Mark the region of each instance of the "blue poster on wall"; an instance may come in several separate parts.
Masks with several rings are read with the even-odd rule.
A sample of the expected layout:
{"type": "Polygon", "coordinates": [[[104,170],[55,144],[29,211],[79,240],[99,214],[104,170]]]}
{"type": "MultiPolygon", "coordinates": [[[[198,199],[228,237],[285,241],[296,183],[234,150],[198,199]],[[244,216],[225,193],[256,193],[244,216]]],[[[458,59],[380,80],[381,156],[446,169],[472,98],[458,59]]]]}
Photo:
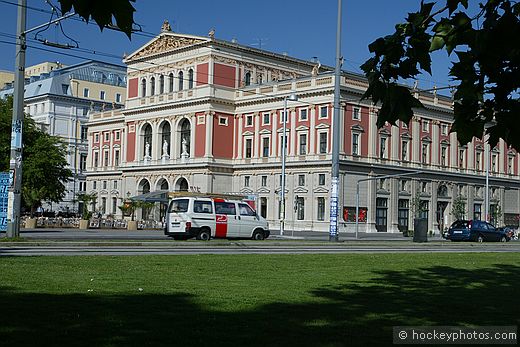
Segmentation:
{"type": "Polygon", "coordinates": [[[10,181],[8,172],[0,172],[0,231],[7,231],[7,221],[8,199],[8,190],[10,181]]]}

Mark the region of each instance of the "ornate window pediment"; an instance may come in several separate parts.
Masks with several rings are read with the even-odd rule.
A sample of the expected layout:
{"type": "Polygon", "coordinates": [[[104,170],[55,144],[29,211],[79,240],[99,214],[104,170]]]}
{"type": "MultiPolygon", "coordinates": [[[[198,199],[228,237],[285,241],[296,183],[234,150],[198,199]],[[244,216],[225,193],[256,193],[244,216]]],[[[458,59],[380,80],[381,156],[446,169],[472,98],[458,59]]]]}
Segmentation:
{"type": "Polygon", "coordinates": [[[361,126],[357,124],[355,126],[354,124],[351,128],[352,131],[359,132],[364,132],[364,128],[361,126]]]}

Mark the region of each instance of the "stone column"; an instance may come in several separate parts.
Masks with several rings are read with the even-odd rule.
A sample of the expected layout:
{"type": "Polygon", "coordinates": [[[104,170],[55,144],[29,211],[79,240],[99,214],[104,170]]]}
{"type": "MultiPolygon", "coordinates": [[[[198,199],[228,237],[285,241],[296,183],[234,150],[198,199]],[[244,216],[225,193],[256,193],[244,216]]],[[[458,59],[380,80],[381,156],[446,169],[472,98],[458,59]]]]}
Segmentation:
{"type": "Polygon", "coordinates": [[[272,124],[271,143],[271,149],[270,154],[271,152],[271,157],[277,157],[278,155],[277,147],[278,139],[278,131],[277,131],[279,127],[278,120],[278,115],[276,110],[272,110],[271,112],[272,116],[272,124]]]}
{"type": "Polygon", "coordinates": [[[411,149],[411,159],[413,163],[421,163],[422,161],[422,157],[421,159],[422,152],[420,134],[420,118],[415,116],[413,118],[412,116],[411,129],[412,134],[411,149]]]}
{"type": "Polygon", "coordinates": [[[213,147],[213,135],[214,122],[215,112],[211,111],[205,114],[206,122],[205,146],[205,157],[209,158],[213,157],[212,153],[213,147]]]}
{"type": "Polygon", "coordinates": [[[237,158],[239,159],[243,159],[242,150],[243,145],[242,143],[243,138],[242,134],[243,128],[243,114],[239,114],[238,117],[238,129],[237,133],[238,139],[237,138],[238,149],[237,158]]]}
{"type": "Polygon", "coordinates": [[[390,198],[388,210],[387,215],[387,219],[388,217],[390,223],[389,227],[388,232],[397,233],[399,232],[398,223],[398,210],[399,188],[399,177],[395,178],[391,178],[389,184],[390,182],[390,198]]]}
{"type": "Polygon", "coordinates": [[[261,121],[259,112],[255,112],[253,115],[254,129],[254,137],[253,141],[254,145],[254,150],[252,154],[252,158],[256,158],[260,157],[260,154],[259,154],[261,146],[260,141],[261,143],[260,132],[260,121],[261,121]]]}
{"type": "MultiPolygon", "coordinates": [[[[296,150],[295,152],[296,144],[296,112],[295,108],[291,108],[287,111],[290,112],[290,117],[289,130],[290,128],[289,137],[288,156],[292,156],[296,155],[296,150]]],[[[287,119],[289,120],[289,116],[287,119]]]]}
{"type": "Polygon", "coordinates": [[[309,155],[314,155],[316,152],[316,107],[318,107],[319,106],[315,106],[310,108],[310,119],[309,140],[309,152],[308,150],[309,155]]]}

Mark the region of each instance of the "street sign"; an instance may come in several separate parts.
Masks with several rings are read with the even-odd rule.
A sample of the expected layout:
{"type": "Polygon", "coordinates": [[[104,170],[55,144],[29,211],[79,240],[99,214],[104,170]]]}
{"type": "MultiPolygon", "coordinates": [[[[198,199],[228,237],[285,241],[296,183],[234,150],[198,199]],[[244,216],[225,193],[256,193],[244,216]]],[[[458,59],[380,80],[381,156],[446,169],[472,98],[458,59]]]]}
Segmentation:
{"type": "Polygon", "coordinates": [[[10,176],[9,172],[1,172],[0,175],[0,231],[7,231],[7,221],[8,199],[8,191],[10,184],[10,176]]]}

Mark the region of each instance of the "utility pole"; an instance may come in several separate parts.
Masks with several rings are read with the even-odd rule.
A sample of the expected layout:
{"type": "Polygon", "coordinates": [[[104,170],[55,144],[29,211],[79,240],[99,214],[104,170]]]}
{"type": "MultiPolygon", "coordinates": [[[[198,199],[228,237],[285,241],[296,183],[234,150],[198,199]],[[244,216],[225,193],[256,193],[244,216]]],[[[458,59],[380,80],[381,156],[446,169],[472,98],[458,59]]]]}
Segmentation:
{"type": "Polygon", "coordinates": [[[11,134],[10,165],[9,173],[10,175],[10,184],[8,194],[7,233],[7,237],[13,238],[19,236],[20,228],[21,185],[22,177],[22,137],[23,133],[24,99],[25,67],[26,37],[26,0],[18,0],[17,36],[16,43],[16,53],[15,72],[12,125],[11,134]]]}
{"type": "Polygon", "coordinates": [[[338,0],[337,32],[336,37],[336,56],[335,77],[334,100],[334,105],[333,122],[332,126],[333,130],[332,139],[332,158],[331,181],[330,214],[329,241],[338,241],[338,200],[339,164],[339,150],[340,124],[339,120],[340,116],[340,89],[341,67],[341,24],[342,0],[338,0]]]}

